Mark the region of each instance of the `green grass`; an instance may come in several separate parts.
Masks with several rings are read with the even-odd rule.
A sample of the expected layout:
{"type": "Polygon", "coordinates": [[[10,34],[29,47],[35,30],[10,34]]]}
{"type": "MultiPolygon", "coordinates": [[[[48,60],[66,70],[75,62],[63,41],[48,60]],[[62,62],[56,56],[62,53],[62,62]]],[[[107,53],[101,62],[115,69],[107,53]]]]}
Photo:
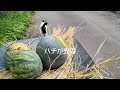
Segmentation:
{"type": "Polygon", "coordinates": [[[31,11],[10,11],[6,12],[0,12],[0,43],[1,41],[0,46],[1,47],[8,42],[13,41],[17,39],[17,40],[22,39],[26,36],[26,32],[31,21],[31,17],[33,16],[33,12],[31,11]]]}

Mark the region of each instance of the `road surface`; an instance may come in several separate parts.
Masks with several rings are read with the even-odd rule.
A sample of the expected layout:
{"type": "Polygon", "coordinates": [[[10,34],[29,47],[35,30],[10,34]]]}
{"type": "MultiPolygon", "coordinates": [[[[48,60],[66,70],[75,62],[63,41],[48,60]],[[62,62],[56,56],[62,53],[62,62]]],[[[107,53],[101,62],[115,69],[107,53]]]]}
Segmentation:
{"type": "MultiPolygon", "coordinates": [[[[30,27],[27,34],[28,36],[25,38],[30,38],[33,34],[37,32],[37,34],[32,37],[38,37],[39,29],[39,24],[42,22],[39,20],[47,20],[50,25],[51,25],[50,28],[51,29],[59,24],[61,25],[65,25],[67,29],[70,26],[77,26],[80,24],[81,24],[79,29],[76,31],[75,36],[80,42],[86,50],[94,60],[95,61],[99,59],[99,58],[103,60],[108,58],[120,52],[120,18],[118,17],[114,14],[110,12],[106,11],[36,11],[35,14],[35,18],[34,16],[33,22],[30,27]],[[94,58],[95,54],[97,51],[100,45],[105,39],[106,37],[106,40],[98,55],[94,58]]],[[[113,74],[114,75],[110,74],[109,77],[113,78],[120,79],[120,60],[114,62],[113,63],[108,65],[108,67],[113,74]]]]}

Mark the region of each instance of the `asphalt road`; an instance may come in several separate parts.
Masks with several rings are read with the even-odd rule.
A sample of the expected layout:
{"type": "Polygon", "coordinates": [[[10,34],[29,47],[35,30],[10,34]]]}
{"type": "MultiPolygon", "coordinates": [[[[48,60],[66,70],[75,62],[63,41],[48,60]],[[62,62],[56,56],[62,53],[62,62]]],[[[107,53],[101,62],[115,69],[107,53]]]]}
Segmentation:
{"type": "MultiPolygon", "coordinates": [[[[79,29],[76,31],[75,36],[80,42],[86,50],[94,60],[95,61],[100,58],[104,60],[120,52],[120,18],[113,14],[113,13],[106,11],[102,12],[104,11],[36,11],[35,14],[35,18],[34,16],[33,22],[30,27],[27,34],[29,35],[25,38],[30,38],[33,34],[37,32],[37,34],[33,36],[34,38],[38,37],[39,30],[38,28],[41,21],[39,20],[47,20],[50,26],[50,30],[51,29],[57,25],[59,24],[61,25],[65,25],[67,29],[70,26],[77,26],[80,24],[81,24],[79,29]],[[98,55],[94,58],[96,52],[100,45],[105,39],[106,38],[107,38],[105,42],[98,55]]],[[[108,77],[119,79],[120,79],[120,68],[117,67],[120,67],[120,60],[114,62],[113,63],[108,65],[108,67],[113,74],[113,75],[111,73],[108,77]],[[114,78],[113,76],[114,75],[114,78]]]]}

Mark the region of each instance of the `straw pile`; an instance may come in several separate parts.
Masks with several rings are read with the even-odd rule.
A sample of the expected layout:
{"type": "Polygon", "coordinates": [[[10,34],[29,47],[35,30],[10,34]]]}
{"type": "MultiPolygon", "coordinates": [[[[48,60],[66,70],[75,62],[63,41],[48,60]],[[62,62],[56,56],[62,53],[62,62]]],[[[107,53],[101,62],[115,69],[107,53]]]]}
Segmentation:
{"type": "MultiPolygon", "coordinates": [[[[36,79],[81,79],[91,76],[94,78],[96,77],[102,79],[104,79],[104,76],[101,75],[100,71],[103,71],[104,73],[108,73],[101,69],[103,68],[108,64],[111,62],[116,61],[114,60],[119,60],[120,58],[120,53],[118,53],[118,54],[112,57],[107,60],[103,60],[103,62],[101,62],[89,68],[84,69],[86,70],[78,71],[78,70],[75,66],[73,58],[73,55],[71,54],[69,54],[67,59],[65,63],[59,68],[55,70],[51,70],[43,71],[42,75],[36,79]]],[[[59,27],[55,27],[57,28],[54,28],[52,34],[55,35],[56,35],[62,38],[66,44],[67,46],[67,48],[74,48],[73,36],[75,32],[76,28],[75,27],[71,27],[65,32],[63,28],[59,27]]],[[[10,72],[4,69],[2,70],[0,70],[0,78],[3,79],[13,79],[13,78],[10,72]]],[[[98,52],[100,49],[99,47],[98,52]]]]}

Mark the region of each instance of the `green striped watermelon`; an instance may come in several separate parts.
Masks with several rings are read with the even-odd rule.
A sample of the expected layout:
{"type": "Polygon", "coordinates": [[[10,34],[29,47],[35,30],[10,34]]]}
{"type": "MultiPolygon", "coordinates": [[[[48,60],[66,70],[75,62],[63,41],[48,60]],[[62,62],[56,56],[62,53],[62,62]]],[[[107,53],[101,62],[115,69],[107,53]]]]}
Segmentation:
{"type": "Polygon", "coordinates": [[[66,44],[64,42],[60,37],[51,35],[46,35],[48,36],[43,37],[38,44],[36,49],[36,53],[40,56],[41,59],[43,64],[43,68],[46,69],[50,69],[48,68],[52,69],[56,69],[63,65],[65,62],[67,58],[67,54],[59,53],[58,54],[58,50],[62,50],[60,49],[66,48],[66,44]],[[53,49],[55,49],[55,51],[53,54],[53,49]],[[50,50],[50,54],[49,52],[50,50]]]}
{"type": "Polygon", "coordinates": [[[26,51],[22,51],[15,55],[14,56],[13,58],[12,56],[12,60],[8,62],[9,66],[8,66],[10,70],[11,71],[14,78],[21,79],[32,79],[36,78],[42,73],[43,69],[43,65],[39,56],[34,52],[30,50],[24,50],[26,51]]]}
{"type": "Polygon", "coordinates": [[[9,46],[8,47],[6,52],[5,53],[5,58],[4,56],[6,64],[7,68],[8,66],[8,62],[13,58],[11,57],[15,57],[13,56],[20,52],[24,50],[29,50],[29,47],[24,43],[20,42],[16,42],[14,43],[13,43],[9,46]]]}

